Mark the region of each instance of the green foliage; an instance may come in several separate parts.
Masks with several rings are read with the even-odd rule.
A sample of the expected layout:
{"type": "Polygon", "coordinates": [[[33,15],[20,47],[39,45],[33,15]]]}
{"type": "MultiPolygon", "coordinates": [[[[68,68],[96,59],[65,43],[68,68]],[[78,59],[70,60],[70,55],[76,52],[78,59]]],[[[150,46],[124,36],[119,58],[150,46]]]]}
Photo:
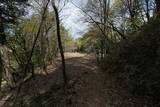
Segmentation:
{"type": "MultiPolygon", "coordinates": [[[[41,14],[33,14],[31,17],[21,20],[21,23],[18,24],[12,28],[12,32],[9,34],[10,38],[9,37],[6,45],[7,45],[3,51],[3,57],[5,68],[4,66],[5,72],[3,78],[8,78],[6,79],[9,84],[9,85],[13,86],[13,82],[17,82],[15,84],[19,82],[19,81],[27,76],[26,72],[25,74],[26,65],[28,61],[29,55],[30,57],[32,47],[39,28],[40,24],[39,25],[41,19],[39,18],[41,14]]],[[[30,73],[32,69],[36,69],[40,68],[44,69],[49,64],[51,64],[57,55],[58,51],[57,38],[55,34],[55,25],[54,14],[51,14],[53,13],[47,11],[45,15],[46,17],[40,31],[40,35],[38,39],[32,56],[31,61],[28,67],[27,68],[27,72],[30,73]]],[[[71,51],[75,42],[73,40],[66,29],[62,26],[61,25],[62,40],[66,51],[71,51]]]]}
{"type": "Polygon", "coordinates": [[[11,25],[9,24],[14,24],[14,25],[18,23],[18,18],[19,18],[25,14],[26,13],[25,9],[28,4],[27,5],[27,0],[20,1],[18,0],[1,0],[0,3],[0,12],[1,10],[0,15],[0,42],[1,44],[5,44],[7,40],[8,36],[8,35],[5,34],[5,32],[10,30],[9,26],[11,25]]]}
{"type": "Polygon", "coordinates": [[[65,52],[70,52],[74,51],[74,48],[75,42],[69,33],[67,29],[65,29],[65,27],[61,25],[61,32],[62,42],[63,48],[65,52]]]}
{"type": "Polygon", "coordinates": [[[79,39],[80,40],[76,40],[75,45],[75,51],[78,52],[85,52],[85,49],[83,41],[79,39]]]}
{"type": "Polygon", "coordinates": [[[99,47],[100,49],[100,45],[101,35],[102,37],[101,32],[96,28],[92,28],[94,29],[90,29],[87,33],[84,34],[82,38],[80,38],[77,42],[77,50],[81,52],[92,52],[96,51],[99,47]]]}
{"type": "Polygon", "coordinates": [[[145,25],[136,33],[131,34],[129,38],[126,40],[122,41],[117,44],[121,47],[113,50],[111,54],[107,56],[101,65],[103,69],[107,69],[114,72],[122,81],[126,87],[130,89],[134,94],[141,95],[147,95],[151,96],[156,99],[160,99],[159,94],[160,96],[160,90],[159,92],[160,84],[160,79],[159,81],[160,75],[160,33],[159,35],[160,29],[159,31],[160,23],[160,19],[152,19],[150,22],[145,25]]]}

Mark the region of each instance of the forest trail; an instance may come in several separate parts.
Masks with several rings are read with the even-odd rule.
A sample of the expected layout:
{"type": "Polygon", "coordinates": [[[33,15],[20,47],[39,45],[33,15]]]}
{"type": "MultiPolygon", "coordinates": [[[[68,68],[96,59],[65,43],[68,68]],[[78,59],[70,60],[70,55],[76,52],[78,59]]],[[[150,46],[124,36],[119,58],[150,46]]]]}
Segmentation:
{"type": "MultiPolygon", "coordinates": [[[[113,77],[112,79],[109,73],[107,73],[101,72],[96,65],[95,60],[93,55],[82,54],[78,53],[67,53],[65,54],[66,60],[66,68],[68,79],[69,79],[68,84],[67,92],[70,93],[66,96],[66,99],[70,98],[71,102],[70,103],[64,106],[57,106],[60,107],[112,107],[121,107],[125,106],[134,107],[138,107],[133,103],[139,104],[137,105],[143,107],[144,103],[141,105],[142,101],[141,99],[137,98],[133,98],[127,91],[123,89],[117,81],[113,77]],[[136,99],[137,101],[134,100],[136,99]]],[[[20,101],[17,102],[23,105],[19,107],[38,107],[36,106],[31,106],[33,98],[31,97],[40,95],[46,98],[46,103],[52,96],[48,97],[48,92],[51,88],[55,89],[55,85],[53,84],[62,84],[62,79],[61,66],[60,59],[58,58],[55,64],[51,65],[48,65],[47,70],[48,74],[45,74],[45,72],[40,71],[36,74],[36,78],[28,81],[22,86],[21,90],[18,95],[20,97],[20,101]],[[22,104],[28,105],[30,106],[25,106],[22,104]]],[[[16,94],[17,90],[16,90],[9,94],[10,97],[4,98],[7,102],[1,101],[1,107],[18,107],[13,105],[14,100],[12,96],[16,94]]],[[[52,105],[48,105],[50,106],[43,106],[46,107],[55,107],[52,105]]],[[[58,93],[53,90],[51,90],[53,94],[54,93],[58,93]]],[[[57,94],[58,97],[61,96],[57,94]]]]}
{"type": "Polygon", "coordinates": [[[101,71],[100,73],[100,71],[96,65],[95,61],[92,55],[75,54],[74,52],[73,56],[71,52],[67,57],[66,64],[67,62],[67,71],[69,72],[73,72],[70,74],[74,75],[71,77],[74,77],[69,83],[77,79],[78,83],[76,84],[75,89],[77,93],[74,97],[75,97],[74,99],[78,100],[78,104],[82,105],[79,107],[106,107],[105,101],[104,84],[105,77],[101,71]]]}
{"type": "MultiPolygon", "coordinates": [[[[68,83],[71,88],[71,90],[75,90],[76,94],[71,95],[74,105],[76,104],[81,107],[103,107],[105,104],[103,87],[104,79],[104,75],[98,70],[95,62],[92,55],[83,54],[77,53],[67,53],[65,54],[66,62],[66,67],[67,75],[69,79],[68,83]]],[[[28,81],[23,85],[19,94],[17,95],[21,97],[21,99],[25,104],[29,103],[31,99],[31,96],[46,93],[53,84],[61,84],[62,80],[61,69],[60,64],[60,59],[59,57],[54,65],[48,65],[47,70],[48,74],[44,74],[46,73],[42,71],[40,71],[36,74],[36,78],[28,81]]],[[[5,98],[6,102],[2,102],[2,100],[1,107],[3,103],[3,107],[12,107],[13,103],[12,95],[16,94],[16,90],[9,95],[12,97],[9,97],[5,98]]]]}
{"type": "Polygon", "coordinates": [[[146,103],[147,105],[147,100],[146,100],[142,98],[136,97],[130,94],[130,92],[124,87],[120,84],[119,80],[115,79],[113,75],[112,76],[110,72],[104,72],[99,69],[98,69],[95,58],[93,55],[80,54],[76,53],[70,53],[66,55],[66,59],[67,71],[72,78],[70,79],[69,83],[73,84],[74,80],[75,82],[76,80],[74,88],[74,91],[76,91],[76,94],[72,96],[73,103],[74,102],[76,102],[77,106],[70,106],[73,107],[145,107],[146,103]]]}
{"type": "MultiPolygon", "coordinates": [[[[78,105],[86,107],[103,107],[104,104],[105,106],[103,87],[104,79],[104,75],[98,70],[95,62],[93,59],[93,57],[85,54],[73,53],[67,53],[65,54],[66,60],[66,68],[69,79],[69,82],[68,82],[72,89],[73,90],[77,93],[73,95],[72,96],[73,102],[76,102],[78,105]]],[[[36,78],[35,80],[31,80],[27,82],[22,86],[20,94],[17,94],[22,97],[20,98],[24,97],[23,98],[24,103],[29,103],[30,101],[31,96],[45,93],[54,84],[56,83],[57,84],[61,82],[62,82],[62,77],[60,69],[60,59],[57,59],[57,63],[53,65],[49,65],[47,68],[48,73],[47,76],[44,72],[40,71],[37,75],[36,73],[36,78]]],[[[12,97],[8,97],[8,95],[6,99],[5,97],[5,100],[9,100],[3,104],[3,107],[12,107],[13,100],[12,97]]],[[[12,92],[12,95],[16,93],[16,90],[12,92]]],[[[1,105],[2,107],[2,102],[1,105]]]]}

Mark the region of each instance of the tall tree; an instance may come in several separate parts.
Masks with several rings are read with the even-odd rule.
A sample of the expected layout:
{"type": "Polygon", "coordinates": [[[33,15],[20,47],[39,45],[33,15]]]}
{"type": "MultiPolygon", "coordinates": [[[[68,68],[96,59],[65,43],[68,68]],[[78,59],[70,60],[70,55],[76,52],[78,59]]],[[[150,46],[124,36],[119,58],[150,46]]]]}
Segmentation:
{"type": "Polygon", "coordinates": [[[149,0],[145,0],[146,8],[146,15],[148,21],[150,18],[150,13],[149,4],[149,0]]]}
{"type": "Polygon", "coordinates": [[[160,0],[155,0],[156,6],[156,13],[160,12],[160,0]]]}
{"type": "Polygon", "coordinates": [[[54,10],[55,14],[56,22],[56,30],[58,42],[59,50],[61,55],[62,65],[62,69],[64,84],[63,83],[64,87],[67,83],[66,68],[65,61],[64,52],[61,39],[60,27],[60,23],[59,12],[57,7],[55,3],[55,0],[52,0],[52,6],[54,10]]]}
{"type": "MultiPolygon", "coordinates": [[[[20,16],[24,15],[25,11],[25,7],[27,2],[27,0],[1,0],[0,3],[0,45],[1,51],[3,47],[6,43],[7,41],[6,37],[7,39],[7,34],[6,36],[5,32],[8,28],[7,29],[7,24],[15,24],[17,23],[20,16]]],[[[2,56],[0,51],[0,85],[2,81],[2,79],[3,65],[3,61],[1,56],[2,56]]]]}

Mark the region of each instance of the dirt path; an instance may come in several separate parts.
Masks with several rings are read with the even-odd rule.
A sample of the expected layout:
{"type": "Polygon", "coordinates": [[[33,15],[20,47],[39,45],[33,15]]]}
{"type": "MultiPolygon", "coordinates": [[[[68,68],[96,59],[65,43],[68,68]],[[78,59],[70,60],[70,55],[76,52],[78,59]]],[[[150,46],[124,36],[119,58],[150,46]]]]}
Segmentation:
{"type": "MultiPolygon", "coordinates": [[[[67,58],[66,63],[67,61],[67,68],[68,72],[72,72],[71,74],[73,78],[79,79],[79,88],[77,85],[76,89],[77,95],[76,94],[75,99],[78,99],[78,104],[83,105],[85,107],[106,107],[105,97],[104,88],[104,82],[105,78],[103,74],[98,70],[95,61],[91,58],[89,59],[87,58],[92,56],[87,56],[79,55],[81,56],[77,55],[77,57],[75,54],[70,56],[74,56],[76,57],[71,57],[67,58]]],[[[72,78],[71,81],[73,80],[72,78]]]]}
{"type": "MultiPolygon", "coordinates": [[[[98,69],[95,62],[94,57],[93,55],[89,55],[76,53],[67,53],[66,55],[65,53],[66,61],[66,68],[68,79],[68,86],[67,91],[70,93],[66,96],[62,96],[64,97],[69,98],[72,100],[71,101],[68,106],[68,104],[64,106],[57,106],[60,107],[150,107],[152,106],[147,106],[145,101],[142,100],[144,99],[134,97],[130,95],[128,91],[127,91],[122,87],[120,85],[117,80],[116,80],[108,73],[104,73],[99,70],[98,69]]],[[[20,99],[23,103],[21,106],[13,106],[13,101],[12,97],[10,98],[4,98],[6,102],[2,101],[4,106],[0,105],[3,107],[33,107],[30,103],[33,96],[42,95],[47,98],[46,101],[50,98],[45,96],[48,95],[48,92],[54,84],[62,84],[62,76],[60,64],[60,59],[57,59],[57,63],[53,65],[49,65],[47,68],[48,74],[47,76],[44,72],[40,72],[36,74],[36,76],[35,80],[31,80],[25,83],[21,89],[21,92],[19,93],[20,99]],[[30,106],[24,106],[23,104],[27,104],[30,106]]],[[[50,105],[48,106],[40,106],[43,107],[58,107],[56,106],[50,105]]],[[[53,90],[50,91],[53,93],[58,93],[53,90]]],[[[16,91],[16,90],[12,92],[13,96],[16,91]]],[[[38,106],[33,106],[36,107],[40,107],[38,106]]],[[[49,97],[53,97],[55,96],[51,96],[49,97]]]]}
{"type": "MultiPolygon", "coordinates": [[[[153,105],[149,103],[150,99],[146,100],[143,96],[142,98],[137,96],[132,95],[122,84],[121,85],[118,79],[114,78],[114,75],[109,73],[110,72],[103,72],[99,70],[95,62],[94,56],[93,55],[89,55],[77,54],[69,53],[71,54],[67,54],[67,60],[66,58],[67,66],[67,70],[72,78],[71,77],[71,81],[75,79],[75,80],[78,79],[75,88],[75,92],[76,90],[77,94],[75,94],[73,98],[78,105],[78,107],[153,107],[153,105]]],[[[75,107],[77,106],[72,106],[75,107]]]]}
{"type": "MultiPolygon", "coordinates": [[[[95,63],[93,59],[91,58],[92,56],[84,54],[74,53],[67,53],[66,55],[65,53],[66,60],[66,64],[67,74],[69,78],[69,85],[72,87],[70,88],[76,92],[77,93],[72,95],[72,101],[73,105],[76,104],[81,107],[103,107],[105,105],[104,94],[103,90],[104,76],[98,71],[95,63]]],[[[25,102],[26,104],[30,102],[32,96],[34,96],[45,93],[51,88],[53,84],[61,84],[62,80],[61,70],[60,63],[60,59],[57,59],[57,63],[53,65],[49,65],[47,68],[48,70],[48,74],[47,76],[44,72],[40,72],[36,74],[36,76],[35,80],[31,80],[27,82],[23,85],[19,94],[20,97],[24,104],[25,102]]],[[[8,97],[4,99],[8,101],[6,102],[3,101],[3,107],[13,107],[13,101],[12,97],[10,98],[8,97]]],[[[11,93],[13,94],[17,93],[16,92],[16,90],[11,93]]]]}

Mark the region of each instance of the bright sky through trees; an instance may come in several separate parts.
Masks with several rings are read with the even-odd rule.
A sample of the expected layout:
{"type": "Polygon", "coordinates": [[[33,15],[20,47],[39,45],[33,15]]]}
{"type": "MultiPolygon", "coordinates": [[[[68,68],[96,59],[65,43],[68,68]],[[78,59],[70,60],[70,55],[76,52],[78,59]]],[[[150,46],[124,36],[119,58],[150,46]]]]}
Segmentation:
{"type": "MultiPolygon", "coordinates": [[[[79,37],[85,33],[86,32],[86,28],[89,26],[87,24],[83,22],[83,14],[81,10],[76,7],[70,2],[69,2],[66,6],[64,10],[63,12],[62,10],[62,15],[66,16],[65,17],[64,19],[63,17],[63,21],[65,28],[66,26],[67,30],[68,28],[73,38],[75,39],[79,37]]],[[[87,2],[87,0],[74,0],[73,3],[74,3],[78,6],[80,7],[85,6],[85,5],[87,2]]]]}

